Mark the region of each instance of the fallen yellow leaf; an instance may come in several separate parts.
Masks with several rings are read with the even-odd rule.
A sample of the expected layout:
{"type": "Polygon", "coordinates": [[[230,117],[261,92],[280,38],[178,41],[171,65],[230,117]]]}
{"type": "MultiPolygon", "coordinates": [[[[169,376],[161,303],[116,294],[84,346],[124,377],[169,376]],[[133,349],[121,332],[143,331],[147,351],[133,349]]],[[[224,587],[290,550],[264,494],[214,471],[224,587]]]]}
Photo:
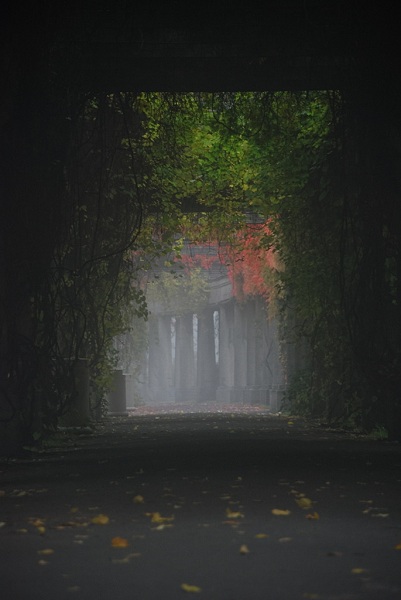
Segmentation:
{"type": "Polygon", "coordinates": [[[270,536],[267,535],[269,534],[262,533],[260,533],[255,535],[255,538],[260,539],[264,539],[270,536]]]}
{"type": "Polygon", "coordinates": [[[109,518],[108,516],[103,514],[99,514],[91,519],[91,522],[94,524],[99,525],[103,525],[108,524],[110,519],[109,518]]]}
{"type": "Polygon", "coordinates": [[[54,553],[54,550],[50,548],[46,548],[48,549],[39,550],[38,553],[38,554],[45,555],[50,555],[54,553]]]}
{"type": "Polygon", "coordinates": [[[145,513],[146,515],[151,517],[151,522],[154,523],[162,523],[169,522],[174,520],[174,516],[168,517],[162,517],[159,512],[155,512],[153,513],[145,513]]]}
{"type": "Polygon", "coordinates": [[[247,545],[243,544],[242,546],[241,544],[240,550],[239,550],[241,554],[249,554],[250,552],[250,551],[247,545]]]}
{"type": "Polygon", "coordinates": [[[144,502],[144,497],[140,495],[136,495],[133,499],[133,502],[136,504],[143,504],[144,502]]]}
{"type": "Polygon", "coordinates": [[[243,518],[244,516],[241,512],[237,511],[231,511],[231,509],[227,507],[226,512],[227,517],[232,519],[243,518]]]}
{"type": "Polygon", "coordinates": [[[272,509],[272,514],[278,516],[287,516],[291,514],[291,512],[290,510],[272,509]]]}
{"type": "Polygon", "coordinates": [[[310,520],[318,520],[320,518],[318,513],[317,512],[313,512],[315,513],[305,515],[305,519],[306,518],[310,520]]]}
{"type": "Polygon", "coordinates": [[[401,542],[399,543],[395,546],[396,551],[397,550],[401,550],[401,542]]]}
{"type": "Polygon", "coordinates": [[[127,539],[117,536],[113,538],[112,537],[111,543],[112,547],[119,548],[124,548],[129,546],[129,543],[127,539]]]}
{"type": "Polygon", "coordinates": [[[305,497],[299,497],[301,498],[296,498],[296,502],[300,508],[305,509],[311,508],[312,504],[312,502],[309,498],[305,497]]]}
{"type": "Polygon", "coordinates": [[[187,592],[193,593],[197,593],[201,592],[201,588],[197,586],[188,584],[187,583],[183,583],[182,585],[181,583],[181,589],[187,592]]]}
{"type": "Polygon", "coordinates": [[[369,572],[366,570],[368,569],[360,568],[353,568],[351,571],[351,573],[356,574],[361,574],[369,572]]]}

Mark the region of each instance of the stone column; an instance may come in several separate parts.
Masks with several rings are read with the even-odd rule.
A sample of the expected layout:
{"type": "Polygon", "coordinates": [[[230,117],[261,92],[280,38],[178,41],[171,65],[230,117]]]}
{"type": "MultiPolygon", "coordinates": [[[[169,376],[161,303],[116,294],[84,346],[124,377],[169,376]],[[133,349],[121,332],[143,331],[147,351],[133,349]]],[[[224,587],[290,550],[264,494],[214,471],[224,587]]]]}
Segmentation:
{"type": "Polygon", "coordinates": [[[247,355],[246,386],[244,390],[244,400],[245,404],[258,405],[262,403],[261,392],[261,388],[258,379],[258,371],[260,370],[259,341],[261,330],[261,323],[258,322],[256,309],[257,299],[253,298],[248,301],[245,307],[246,330],[247,346],[247,355]]]}
{"type": "Polygon", "coordinates": [[[146,399],[149,403],[153,403],[157,404],[171,402],[173,398],[171,332],[171,317],[161,315],[159,316],[151,316],[149,320],[149,343],[148,366],[148,377],[146,399]]]}
{"type": "Polygon", "coordinates": [[[175,358],[174,378],[175,384],[175,400],[179,403],[190,403],[194,401],[196,376],[194,355],[193,332],[193,314],[186,314],[176,318],[176,335],[175,358]]]}
{"type": "Polygon", "coordinates": [[[217,378],[216,354],[213,309],[207,309],[198,315],[198,333],[197,356],[197,398],[199,402],[215,402],[216,398],[217,378]]]}
{"type": "Polygon", "coordinates": [[[255,336],[255,386],[258,390],[259,404],[266,405],[269,403],[269,387],[273,374],[272,369],[269,363],[268,334],[268,317],[266,301],[262,298],[255,298],[254,324],[255,336]]]}
{"type": "Polygon", "coordinates": [[[234,385],[234,320],[233,316],[234,312],[234,305],[233,300],[221,305],[219,309],[219,358],[218,381],[218,387],[216,393],[216,401],[223,404],[229,404],[232,400],[232,392],[234,385]]]}
{"type": "Polygon", "coordinates": [[[232,395],[232,402],[242,404],[244,401],[244,391],[246,387],[247,379],[247,356],[248,344],[246,322],[246,308],[235,302],[234,305],[234,327],[233,331],[234,335],[234,387],[232,395]]]}

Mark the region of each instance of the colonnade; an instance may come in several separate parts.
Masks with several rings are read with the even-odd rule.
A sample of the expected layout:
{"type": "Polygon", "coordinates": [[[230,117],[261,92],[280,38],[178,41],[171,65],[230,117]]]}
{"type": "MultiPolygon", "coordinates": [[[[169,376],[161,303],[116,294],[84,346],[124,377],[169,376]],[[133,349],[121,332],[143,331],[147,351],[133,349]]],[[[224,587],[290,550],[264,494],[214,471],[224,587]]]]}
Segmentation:
{"type": "Polygon", "coordinates": [[[145,402],[153,404],[206,402],[272,405],[276,410],[286,384],[284,371],[281,363],[276,319],[267,315],[266,306],[262,299],[256,298],[241,304],[232,298],[215,306],[208,306],[198,314],[170,315],[160,314],[151,316],[149,323],[149,348],[144,373],[145,384],[144,388],[145,402]]]}

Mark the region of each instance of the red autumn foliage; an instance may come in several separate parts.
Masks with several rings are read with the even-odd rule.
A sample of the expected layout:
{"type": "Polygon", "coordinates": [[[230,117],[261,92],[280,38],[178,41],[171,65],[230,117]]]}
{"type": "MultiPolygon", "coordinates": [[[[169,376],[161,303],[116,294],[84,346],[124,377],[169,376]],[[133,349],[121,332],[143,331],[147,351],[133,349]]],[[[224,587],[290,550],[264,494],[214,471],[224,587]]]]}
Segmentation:
{"type": "Polygon", "coordinates": [[[271,292],[271,273],[275,268],[275,260],[273,250],[269,247],[262,247],[261,240],[270,233],[267,223],[263,224],[248,224],[245,230],[237,235],[238,245],[234,247],[230,247],[226,250],[228,258],[228,275],[232,284],[233,290],[233,294],[238,300],[243,301],[248,297],[253,296],[261,296],[268,299],[271,292]]]}
{"type": "MultiPolygon", "coordinates": [[[[272,248],[261,243],[270,233],[268,223],[261,224],[247,224],[243,231],[237,233],[235,244],[220,246],[217,254],[213,255],[202,253],[193,248],[191,254],[183,255],[181,260],[187,269],[197,266],[209,271],[217,261],[226,266],[228,276],[231,282],[234,297],[241,302],[245,301],[247,297],[261,296],[268,300],[271,292],[271,273],[276,267],[275,255],[272,248]]],[[[205,247],[218,247],[218,242],[210,242],[205,247]]]]}

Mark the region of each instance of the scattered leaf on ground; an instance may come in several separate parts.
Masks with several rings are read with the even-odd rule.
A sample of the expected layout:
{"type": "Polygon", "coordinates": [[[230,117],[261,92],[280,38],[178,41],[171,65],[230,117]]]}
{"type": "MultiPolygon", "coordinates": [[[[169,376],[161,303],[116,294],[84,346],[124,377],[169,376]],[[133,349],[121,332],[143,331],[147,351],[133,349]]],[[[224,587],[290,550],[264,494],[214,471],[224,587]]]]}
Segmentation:
{"type": "Polygon", "coordinates": [[[305,497],[298,497],[300,498],[296,498],[296,502],[300,508],[305,509],[311,508],[312,504],[312,502],[309,498],[305,497]]]}
{"type": "Polygon", "coordinates": [[[240,546],[240,548],[239,552],[242,554],[249,554],[250,552],[250,551],[247,545],[244,544],[240,546]]]}
{"type": "Polygon", "coordinates": [[[151,517],[151,522],[154,523],[162,523],[169,522],[174,520],[174,516],[169,517],[165,517],[161,516],[159,512],[156,512],[152,513],[145,513],[145,515],[151,517]]]}
{"type": "Polygon", "coordinates": [[[93,524],[100,525],[104,525],[108,524],[110,519],[109,518],[108,516],[103,514],[99,514],[91,519],[91,521],[93,524]]]}
{"type": "Polygon", "coordinates": [[[315,513],[305,515],[305,519],[306,518],[310,520],[318,520],[320,517],[318,513],[317,512],[313,512],[315,513]]]}
{"type": "Polygon", "coordinates": [[[44,520],[38,518],[36,519],[30,519],[30,523],[34,526],[37,527],[41,527],[45,525],[44,520]]]}
{"type": "Polygon", "coordinates": [[[237,511],[233,511],[228,507],[226,510],[226,514],[228,518],[233,519],[243,518],[244,516],[241,512],[237,511]]]}
{"type": "Polygon", "coordinates": [[[181,589],[186,592],[194,593],[198,593],[201,592],[201,588],[195,585],[191,585],[186,583],[182,583],[181,585],[181,589]]]}
{"type": "Polygon", "coordinates": [[[397,550],[401,550],[401,542],[399,543],[395,546],[396,551],[397,550]]]}
{"type": "Polygon", "coordinates": [[[46,528],[42,526],[38,526],[40,527],[37,527],[37,530],[40,535],[42,535],[46,532],[46,528]]]}
{"type": "Polygon", "coordinates": [[[291,514],[291,511],[289,510],[276,509],[272,509],[272,514],[278,516],[287,516],[291,514]]]}
{"type": "Polygon", "coordinates": [[[143,504],[144,502],[144,497],[141,495],[137,495],[133,498],[133,502],[136,504],[143,504]]]}
{"type": "Polygon", "coordinates": [[[38,554],[45,555],[49,555],[54,554],[54,550],[50,548],[46,548],[38,551],[38,554]]]}
{"type": "Polygon", "coordinates": [[[111,543],[112,547],[119,548],[124,548],[129,546],[129,543],[127,539],[117,536],[112,538],[111,543]]]}
{"type": "Polygon", "coordinates": [[[352,574],[360,574],[367,573],[368,571],[367,569],[363,568],[362,568],[356,567],[358,568],[353,568],[351,571],[352,574]]]}
{"type": "Polygon", "coordinates": [[[259,533],[255,535],[255,538],[260,539],[264,539],[269,537],[268,534],[263,533],[259,533]]]}

